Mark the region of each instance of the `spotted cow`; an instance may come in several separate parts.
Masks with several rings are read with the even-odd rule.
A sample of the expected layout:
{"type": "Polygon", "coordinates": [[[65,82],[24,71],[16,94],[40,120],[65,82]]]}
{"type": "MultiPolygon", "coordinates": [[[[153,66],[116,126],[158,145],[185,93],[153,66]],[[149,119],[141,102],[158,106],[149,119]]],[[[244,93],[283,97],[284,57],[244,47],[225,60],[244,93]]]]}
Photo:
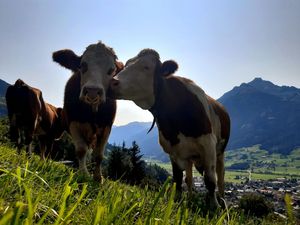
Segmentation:
{"type": "Polygon", "coordinates": [[[100,42],[96,44],[89,45],[81,56],[77,56],[72,50],[61,50],[53,53],[53,60],[63,66],[71,70],[73,74],[67,82],[65,89],[63,109],[68,130],[72,137],[79,163],[79,170],[85,174],[89,174],[86,165],[86,158],[88,149],[93,148],[93,161],[95,162],[94,175],[94,180],[101,181],[101,162],[103,158],[104,149],[108,139],[115,116],[116,110],[116,100],[106,97],[106,92],[113,76],[122,69],[123,64],[117,60],[117,56],[113,50],[100,42]]]}
{"type": "Polygon", "coordinates": [[[215,208],[219,206],[216,196],[215,190],[217,185],[221,196],[224,196],[224,151],[228,141],[230,132],[230,119],[226,111],[222,105],[210,97],[198,86],[191,80],[181,77],[172,74],[178,69],[177,63],[171,60],[161,63],[159,55],[156,51],[149,49],[144,49],[135,57],[128,60],[123,71],[120,72],[111,83],[111,95],[118,99],[132,100],[137,105],[143,109],[149,110],[153,115],[159,130],[159,142],[165,152],[169,154],[172,165],[173,173],[173,178],[176,183],[177,192],[181,192],[183,173],[184,169],[186,173],[186,181],[190,194],[192,190],[193,181],[192,176],[192,169],[194,164],[199,173],[204,174],[205,185],[208,190],[208,204],[210,208],[215,208]]]}
{"type": "Polygon", "coordinates": [[[53,145],[53,141],[61,136],[64,130],[62,119],[62,108],[57,108],[52,105],[45,102],[42,96],[42,92],[38,89],[30,86],[20,79],[18,79],[15,84],[8,87],[6,94],[6,99],[8,114],[10,125],[9,133],[12,141],[17,144],[19,154],[23,144],[25,144],[27,153],[30,155],[33,136],[37,136],[40,144],[40,152],[41,159],[45,160],[45,152],[50,153],[53,145]]]}

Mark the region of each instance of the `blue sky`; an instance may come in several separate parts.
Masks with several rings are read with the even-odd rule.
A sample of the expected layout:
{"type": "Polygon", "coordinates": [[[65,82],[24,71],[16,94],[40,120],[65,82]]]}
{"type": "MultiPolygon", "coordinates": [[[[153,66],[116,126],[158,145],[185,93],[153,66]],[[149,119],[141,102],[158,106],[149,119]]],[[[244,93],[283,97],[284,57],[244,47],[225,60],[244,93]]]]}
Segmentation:
{"type": "MultiPolygon", "coordinates": [[[[300,87],[300,0],[250,0],[206,1],[153,0],[149,1],[133,0],[103,0],[92,1],[56,0],[46,1],[42,0],[10,1],[0,0],[0,78],[12,84],[16,79],[21,78],[30,85],[40,88],[46,101],[57,106],[62,106],[63,102],[64,85],[72,73],[52,62],[51,55],[53,51],[69,48],[80,54],[84,51],[85,47],[100,40],[114,48],[120,60],[124,62],[135,55],[143,48],[153,48],[159,52],[162,60],[173,59],[179,63],[179,70],[177,74],[192,79],[210,95],[215,98],[219,98],[224,93],[243,82],[248,82],[259,76],[276,84],[300,87]]],[[[125,124],[131,121],[150,121],[152,118],[150,113],[139,108],[129,101],[119,101],[116,125],[125,124]]]]}

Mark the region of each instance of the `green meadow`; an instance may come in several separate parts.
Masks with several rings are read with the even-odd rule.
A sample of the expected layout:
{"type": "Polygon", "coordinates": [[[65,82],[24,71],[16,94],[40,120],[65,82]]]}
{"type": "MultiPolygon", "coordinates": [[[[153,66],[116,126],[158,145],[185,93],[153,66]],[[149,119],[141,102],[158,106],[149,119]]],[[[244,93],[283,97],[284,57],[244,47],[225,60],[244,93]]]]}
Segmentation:
{"type": "Polygon", "coordinates": [[[102,184],[96,183],[90,178],[81,176],[77,171],[60,163],[49,160],[45,162],[41,161],[37,155],[28,159],[25,154],[18,155],[15,149],[4,145],[0,147],[0,225],[31,224],[101,224],[186,224],[275,224],[285,224],[289,222],[272,215],[261,219],[245,215],[240,210],[231,208],[208,214],[202,200],[198,197],[189,200],[185,195],[181,200],[175,201],[175,187],[169,180],[157,191],[153,191],[148,188],[141,188],[137,186],[129,186],[118,181],[104,180],[102,184]]]}

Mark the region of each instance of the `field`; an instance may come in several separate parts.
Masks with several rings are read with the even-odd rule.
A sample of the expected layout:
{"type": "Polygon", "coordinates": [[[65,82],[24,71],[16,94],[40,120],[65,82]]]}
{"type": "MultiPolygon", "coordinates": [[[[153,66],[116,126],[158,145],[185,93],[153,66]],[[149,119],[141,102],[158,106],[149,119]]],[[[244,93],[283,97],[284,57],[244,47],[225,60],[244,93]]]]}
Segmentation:
{"type": "Polygon", "coordinates": [[[205,209],[201,201],[191,200],[184,198],[180,201],[174,201],[175,191],[174,187],[170,182],[166,182],[157,193],[146,188],[142,188],[126,185],[120,182],[114,182],[107,179],[100,185],[88,178],[82,176],[72,169],[60,163],[51,161],[43,162],[39,160],[39,157],[35,156],[28,160],[25,154],[17,155],[15,149],[5,146],[0,146],[0,225],[7,224],[100,224],[217,224],[275,224],[286,224],[286,222],[272,215],[264,219],[260,219],[253,217],[247,217],[241,212],[235,209],[231,209],[220,211],[213,215],[208,216],[204,213],[205,209]]]}
{"type": "MultiPolygon", "coordinates": [[[[300,179],[300,148],[295,150],[291,152],[291,154],[286,156],[278,154],[270,154],[265,150],[260,149],[260,145],[257,145],[252,147],[235,150],[227,151],[225,155],[225,168],[226,166],[225,181],[228,182],[233,182],[240,183],[249,178],[255,180],[266,180],[280,178],[284,177],[287,178],[296,178],[300,179]]],[[[159,161],[148,160],[149,163],[155,163],[162,167],[166,169],[171,173],[172,172],[171,163],[163,163],[159,161]]],[[[195,169],[193,172],[194,176],[201,176],[195,169]]]]}

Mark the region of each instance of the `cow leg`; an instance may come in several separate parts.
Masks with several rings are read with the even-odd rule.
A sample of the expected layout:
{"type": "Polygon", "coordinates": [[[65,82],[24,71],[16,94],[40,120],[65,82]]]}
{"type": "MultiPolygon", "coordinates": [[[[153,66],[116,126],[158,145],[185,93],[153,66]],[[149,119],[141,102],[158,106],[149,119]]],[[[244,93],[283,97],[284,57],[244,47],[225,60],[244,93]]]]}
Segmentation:
{"type": "Polygon", "coordinates": [[[32,152],[32,145],[33,135],[33,131],[29,130],[27,130],[24,132],[25,138],[26,152],[28,156],[31,156],[32,152]]]}
{"type": "Polygon", "coordinates": [[[89,173],[86,166],[86,160],[88,148],[87,144],[82,140],[76,140],[74,143],[75,147],[76,155],[78,159],[79,166],[79,170],[84,174],[88,176],[89,174],[89,173]]]}
{"type": "Polygon", "coordinates": [[[53,143],[52,139],[48,138],[46,142],[46,150],[45,154],[46,152],[46,156],[49,160],[49,157],[51,160],[52,151],[53,147],[53,143]]]}
{"type": "Polygon", "coordinates": [[[217,174],[217,181],[219,194],[221,198],[224,198],[224,177],[225,173],[224,168],[224,153],[222,153],[218,155],[217,156],[216,170],[217,174]]]}
{"type": "Polygon", "coordinates": [[[105,149],[109,136],[109,135],[111,131],[111,127],[109,126],[107,126],[97,132],[97,138],[96,147],[93,152],[93,159],[95,164],[94,171],[94,180],[97,181],[101,182],[102,180],[101,166],[101,162],[102,162],[105,149]]]}
{"type": "Polygon", "coordinates": [[[188,188],[188,192],[190,197],[192,196],[193,180],[193,175],[192,171],[193,167],[193,163],[189,161],[185,170],[186,172],[186,176],[185,180],[188,188]]]}
{"type": "Polygon", "coordinates": [[[53,145],[53,143],[49,137],[43,136],[39,136],[40,148],[40,158],[41,160],[45,160],[50,157],[53,145]]]}
{"type": "Polygon", "coordinates": [[[86,166],[86,159],[88,150],[88,146],[84,138],[83,132],[89,132],[86,130],[81,130],[82,124],[76,122],[72,122],[70,126],[70,133],[72,137],[73,142],[75,146],[75,150],[77,157],[79,165],[79,171],[88,176],[90,174],[89,173],[86,166]]]}
{"type": "Polygon", "coordinates": [[[19,131],[17,127],[13,125],[10,125],[9,130],[9,135],[10,139],[15,145],[16,146],[18,147],[18,151],[20,150],[19,147],[19,131]]]}
{"type": "Polygon", "coordinates": [[[22,133],[20,129],[17,129],[16,134],[17,135],[16,138],[16,143],[18,154],[21,154],[22,144],[22,133]]]}
{"type": "Polygon", "coordinates": [[[43,137],[39,137],[40,151],[40,159],[44,161],[45,161],[46,144],[45,138],[43,137]]]}
{"type": "Polygon", "coordinates": [[[210,209],[214,210],[220,207],[217,200],[215,191],[217,182],[216,177],[216,155],[215,148],[212,148],[210,152],[209,156],[206,157],[206,159],[210,159],[206,161],[204,167],[204,180],[206,187],[208,191],[208,205],[210,209]]]}
{"type": "Polygon", "coordinates": [[[181,168],[179,167],[175,161],[171,159],[172,168],[173,176],[173,180],[176,184],[176,190],[178,195],[180,196],[182,192],[182,186],[183,172],[181,168]]]}

